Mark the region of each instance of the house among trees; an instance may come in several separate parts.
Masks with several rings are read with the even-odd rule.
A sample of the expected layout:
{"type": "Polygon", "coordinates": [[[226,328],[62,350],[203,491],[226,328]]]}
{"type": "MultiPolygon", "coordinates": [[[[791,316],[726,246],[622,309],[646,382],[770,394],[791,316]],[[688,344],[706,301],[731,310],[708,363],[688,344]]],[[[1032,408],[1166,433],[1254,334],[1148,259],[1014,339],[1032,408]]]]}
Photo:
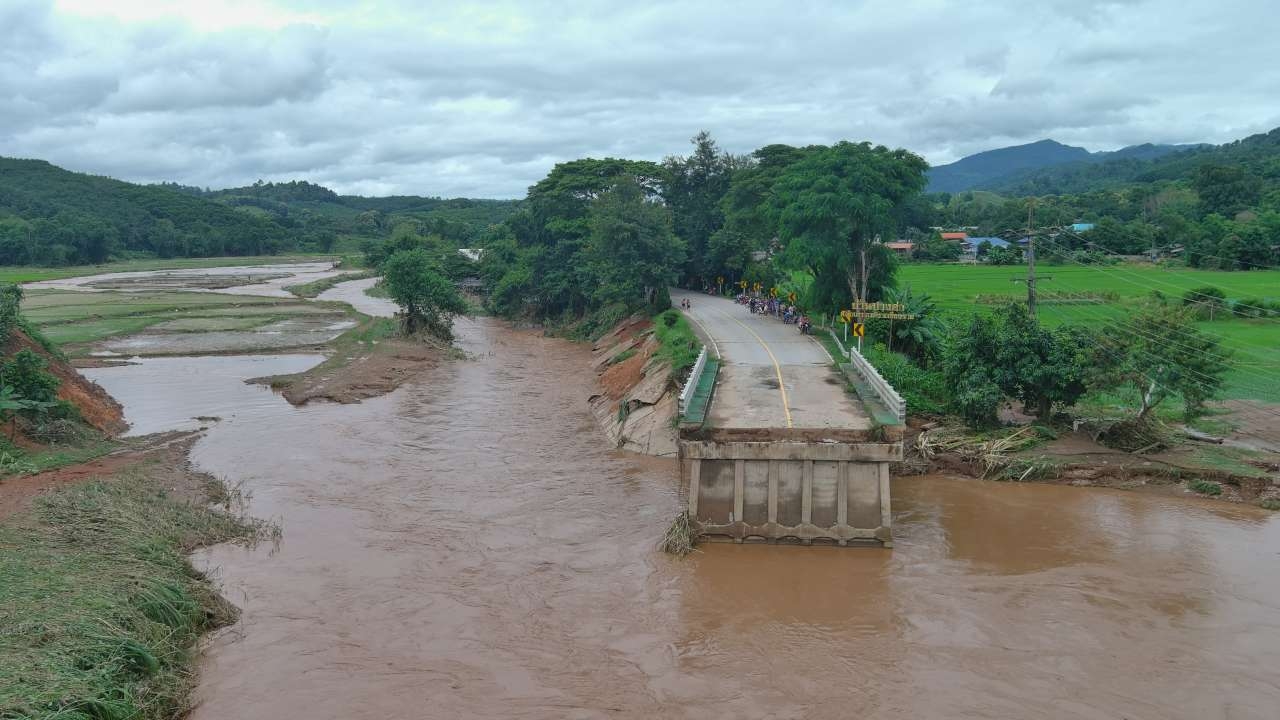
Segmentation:
{"type": "Polygon", "coordinates": [[[915,247],[915,243],[910,241],[900,240],[898,241],[884,242],[884,246],[898,256],[910,256],[915,247]]]}
{"type": "Polygon", "coordinates": [[[1003,248],[1010,246],[1008,241],[998,237],[971,237],[963,241],[962,245],[965,255],[977,256],[978,248],[984,243],[988,244],[990,248],[1000,247],[1003,248]]]}

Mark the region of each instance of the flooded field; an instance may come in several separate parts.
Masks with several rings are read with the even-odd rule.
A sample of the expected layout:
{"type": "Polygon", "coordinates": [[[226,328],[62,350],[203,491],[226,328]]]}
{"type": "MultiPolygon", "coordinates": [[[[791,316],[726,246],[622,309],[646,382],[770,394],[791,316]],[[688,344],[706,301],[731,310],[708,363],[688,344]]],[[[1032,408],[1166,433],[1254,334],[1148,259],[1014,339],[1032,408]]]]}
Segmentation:
{"type": "Polygon", "coordinates": [[[96,347],[102,352],[117,355],[167,355],[255,351],[266,351],[318,345],[331,341],[358,323],[339,314],[310,316],[284,319],[248,329],[210,329],[206,331],[193,330],[188,327],[157,327],[145,332],[103,342],[96,347]]]}
{"type": "Polygon", "coordinates": [[[295,297],[283,288],[339,275],[346,271],[336,270],[332,261],[287,264],[120,272],[28,283],[24,286],[30,290],[122,291],[135,292],[166,290],[200,291],[228,294],[290,298],[295,297]]]}
{"type": "Polygon", "coordinates": [[[103,386],[115,397],[128,405],[129,435],[135,436],[170,430],[189,430],[219,420],[249,422],[255,420],[280,418],[282,401],[265,386],[245,383],[245,379],[271,375],[301,372],[320,363],[324,356],[317,354],[144,358],[126,366],[82,369],[82,374],[103,386]]]}
{"type": "MultiPolygon", "coordinates": [[[[268,352],[319,346],[329,342],[357,324],[357,315],[342,306],[299,298],[283,288],[319,279],[340,277],[348,271],[335,271],[328,262],[113,273],[26,284],[25,313],[71,356],[143,356],[223,353],[268,352]]],[[[362,281],[339,282],[332,290],[335,299],[353,304],[365,299],[379,311],[386,302],[363,295],[363,286],[355,291],[348,287],[362,281]]]]}
{"type": "Polygon", "coordinates": [[[335,301],[344,302],[350,305],[360,312],[375,317],[392,317],[399,309],[394,301],[368,296],[365,291],[374,286],[380,279],[375,277],[348,281],[340,283],[318,295],[316,299],[322,301],[335,301]]]}
{"type": "Polygon", "coordinates": [[[759,718],[1273,718],[1280,701],[1280,521],[1254,508],[1106,490],[927,477],[893,481],[896,550],[711,545],[683,561],[660,555],[654,546],[676,509],[673,463],[609,450],[587,409],[589,351],[483,318],[458,324],[462,345],[474,359],[438,365],[418,383],[361,404],[291,406],[262,387],[239,385],[240,378],[267,374],[260,358],[159,359],[90,372],[122,402],[136,429],[158,430],[196,414],[224,417],[192,451],[197,465],[252,492],[254,513],[281,520],[285,538],[278,548],[219,547],[201,556],[243,611],[242,621],[210,642],[193,718],[759,718]]]}

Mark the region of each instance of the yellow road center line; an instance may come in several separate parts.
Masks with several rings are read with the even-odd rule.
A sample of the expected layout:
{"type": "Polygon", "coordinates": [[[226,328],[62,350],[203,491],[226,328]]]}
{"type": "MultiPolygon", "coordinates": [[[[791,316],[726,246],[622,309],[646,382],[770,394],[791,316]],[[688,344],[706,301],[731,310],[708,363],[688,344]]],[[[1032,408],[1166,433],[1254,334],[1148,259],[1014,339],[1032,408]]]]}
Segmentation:
{"type": "Polygon", "coordinates": [[[721,312],[723,316],[736,322],[751,334],[763,347],[773,363],[778,381],[786,422],[789,429],[793,427],[792,417],[789,407],[789,403],[781,371],[780,364],[772,352],[769,346],[757,333],[744,323],[732,316],[725,313],[721,312]]]}

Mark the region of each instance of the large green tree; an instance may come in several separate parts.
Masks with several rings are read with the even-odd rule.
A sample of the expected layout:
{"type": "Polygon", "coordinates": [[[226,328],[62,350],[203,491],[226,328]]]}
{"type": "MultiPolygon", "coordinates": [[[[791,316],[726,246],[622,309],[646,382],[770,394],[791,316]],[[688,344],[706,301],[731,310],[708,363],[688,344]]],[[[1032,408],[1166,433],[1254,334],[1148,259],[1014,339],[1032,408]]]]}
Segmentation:
{"type": "Polygon", "coordinates": [[[666,289],[676,282],[685,250],[683,242],[673,234],[671,211],[660,202],[650,198],[635,180],[625,176],[612,188],[594,200],[589,212],[590,234],[582,254],[592,278],[592,298],[597,306],[619,303],[634,307],[642,301],[656,310],[665,309],[666,289]]]}
{"type": "Polygon", "coordinates": [[[748,271],[753,252],[770,250],[772,242],[778,235],[776,219],[768,212],[774,184],[787,168],[818,147],[803,148],[774,144],[759,149],[740,162],[720,203],[725,223],[709,238],[705,261],[705,271],[708,276],[724,277],[730,282],[745,278],[753,279],[762,274],[761,267],[748,271]]]}
{"type": "Polygon", "coordinates": [[[1050,420],[1054,407],[1072,406],[1087,390],[1085,358],[1079,349],[1081,344],[1078,334],[1070,328],[1060,328],[1054,331],[1046,330],[1022,305],[1010,304],[1001,312],[998,341],[991,370],[998,386],[1008,395],[1017,398],[1042,421],[1050,420]]]}
{"type": "Polygon", "coordinates": [[[1170,397],[1181,396],[1185,417],[1189,420],[1203,414],[1206,402],[1221,392],[1230,359],[1229,351],[1221,347],[1215,338],[1198,330],[1188,308],[1155,306],[1131,315],[1124,323],[1099,329],[1085,347],[1091,351],[1091,364],[1095,368],[1093,382],[1101,387],[1128,386],[1139,396],[1136,420],[1144,421],[1153,410],[1170,397]]]}
{"type": "Polygon", "coordinates": [[[830,147],[814,151],[787,167],[772,187],[768,208],[786,248],[787,263],[809,269],[814,275],[815,301],[833,306],[847,299],[877,300],[881,288],[892,285],[893,257],[877,240],[895,233],[907,200],[924,188],[927,163],[914,153],[861,143],[842,142],[830,147]]]}
{"type": "Polygon", "coordinates": [[[393,253],[382,265],[385,285],[390,296],[402,309],[401,317],[402,329],[407,336],[424,332],[445,341],[452,340],[452,323],[455,315],[464,313],[468,307],[453,285],[440,271],[433,258],[425,249],[416,248],[393,253]]]}
{"type": "Polygon", "coordinates": [[[689,250],[684,267],[684,279],[691,284],[706,283],[722,270],[716,254],[710,252],[711,238],[724,224],[724,213],[721,202],[729,188],[735,170],[748,162],[720,150],[707,131],[702,131],[693,138],[694,152],[687,157],[673,156],[664,160],[663,167],[667,174],[663,192],[664,199],[672,214],[674,231],[687,245],[689,250]]]}
{"type": "Polygon", "coordinates": [[[497,279],[509,299],[523,293],[522,307],[534,315],[545,317],[564,314],[579,316],[597,307],[593,298],[594,283],[582,253],[591,230],[590,209],[595,200],[612,189],[625,177],[636,186],[645,198],[659,198],[667,173],[659,166],[650,162],[606,158],[577,160],[556,165],[549,174],[530,189],[522,210],[510,218],[508,225],[516,243],[517,255],[509,266],[511,277],[497,279]]]}
{"type": "Polygon", "coordinates": [[[1049,420],[1055,408],[1073,405],[1087,389],[1086,378],[1087,357],[1078,331],[1071,328],[1045,329],[1021,305],[1011,304],[993,316],[974,315],[966,331],[957,334],[950,345],[945,362],[945,373],[955,393],[957,410],[972,427],[983,427],[995,424],[1000,399],[1007,397],[1018,399],[1042,420],[1049,420]]]}

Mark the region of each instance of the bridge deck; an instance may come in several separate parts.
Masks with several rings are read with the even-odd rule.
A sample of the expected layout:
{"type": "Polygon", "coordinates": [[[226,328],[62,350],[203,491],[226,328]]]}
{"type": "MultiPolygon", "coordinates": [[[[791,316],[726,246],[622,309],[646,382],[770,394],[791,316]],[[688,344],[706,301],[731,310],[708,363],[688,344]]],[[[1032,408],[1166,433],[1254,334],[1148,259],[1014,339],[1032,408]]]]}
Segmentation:
{"type": "Polygon", "coordinates": [[[722,359],[717,386],[707,419],[708,426],[719,428],[835,428],[866,431],[872,427],[872,421],[859,401],[844,391],[845,379],[831,366],[832,360],[821,344],[811,337],[802,335],[796,325],[785,325],[778,318],[751,314],[747,308],[727,299],[682,291],[672,291],[673,303],[688,298],[693,308],[685,311],[714,354],[722,359]]]}

